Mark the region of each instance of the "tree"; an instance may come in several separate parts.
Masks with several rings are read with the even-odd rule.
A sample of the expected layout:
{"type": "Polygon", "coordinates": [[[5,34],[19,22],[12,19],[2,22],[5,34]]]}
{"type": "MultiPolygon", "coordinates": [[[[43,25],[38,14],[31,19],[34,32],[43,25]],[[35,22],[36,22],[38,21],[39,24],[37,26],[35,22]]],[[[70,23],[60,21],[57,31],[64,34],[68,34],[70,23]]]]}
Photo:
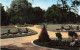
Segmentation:
{"type": "MultiPolygon", "coordinates": [[[[70,14],[69,17],[73,18],[73,20],[71,22],[73,21],[74,23],[77,23],[75,22],[76,15],[78,14],[78,9],[77,8],[78,6],[80,6],[80,0],[60,0],[62,3],[63,10],[67,9],[68,10],[68,12],[72,12],[73,11],[75,13],[75,15],[74,14],[72,15],[72,13],[69,13],[70,14]],[[70,1],[71,2],[71,4],[68,4],[68,1],[70,1]]],[[[63,13],[66,12],[64,11],[62,12],[62,16],[64,16],[63,13]]],[[[58,0],[59,1],[59,0],[58,0]]]]}
{"type": "Polygon", "coordinates": [[[10,23],[16,24],[17,23],[22,24],[26,23],[31,24],[40,23],[44,21],[43,14],[46,12],[39,7],[37,7],[33,8],[31,4],[32,3],[30,3],[26,0],[13,0],[11,4],[10,8],[8,8],[7,12],[8,12],[10,19],[10,23]],[[16,21],[16,22],[15,23],[15,21],[16,21]]]}
{"type": "Polygon", "coordinates": [[[23,24],[26,22],[27,24],[28,22],[25,21],[27,20],[28,21],[30,16],[27,14],[30,14],[29,10],[31,7],[32,6],[31,3],[30,3],[26,0],[13,0],[11,4],[10,9],[9,7],[7,11],[10,17],[10,22],[14,24],[18,23],[23,24]],[[16,21],[16,22],[15,23],[15,21],[16,21]]]}
{"type": "Polygon", "coordinates": [[[78,8],[77,10],[77,7],[80,6],[80,0],[58,0],[58,2],[62,2],[62,5],[63,9],[68,9],[69,11],[73,11],[72,10],[76,12],[77,12],[78,8]],[[68,1],[72,2],[70,3],[72,4],[68,4],[68,1]]]}
{"type": "MultiPolygon", "coordinates": [[[[44,18],[47,19],[48,23],[50,21],[54,21],[54,18],[57,22],[59,22],[62,16],[61,13],[62,9],[61,11],[61,7],[59,7],[56,5],[52,5],[51,8],[50,6],[46,12],[45,11],[44,18]]],[[[54,23],[55,23],[56,22],[54,22],[54,23]]]]}
{"type": "Polygon", "coordinates": [[[62,39],[62,37],[61,33],[56,33],[56,37],[59,38],[57,39],[61,41],[62,39]]]}
{"type": "Polygon", "coordinates": [[[72,23],[76,23],[77,22],[77,18],[75,13],[74,12],[70,12],[70,11],[66,14],[68,14],[67,17],[68,18],[67,21],[72,23]]]}
{"type": "Polygon", "coordinates": [[[39,7],[35,7],[34,9],[33,7],[35,18],[35,23],[40,23],[44,21],[43,14],[44,16],[45,11],[43,10],[39,7]]]}
{"type": "Polygon", "coordinates": [[[47,32],[45,25],[44,24],[40,35],[38,41],[41,42],[47,42],[51,41],[47,32]]]}
{"type": "MultiPolygon", "coordinates": [[[[73,23],[76,23],[75,19],[78,13],[78,9],[77,8],[78,6],[80,6],[80,0],[57,0],[57,5],[58,7],[61,6],[62,7],[62,11],[60,11],[60,13],[61,15],[60,16],[62,16],[62,18],[61,19],[59,18],[60,19],[60,23],[65,23],[66,21],[68,23],[73,21],[73,23]],[[70,19],[72,19],[73,18],[73,20],[70,21],[70,19]],[[69,21],[68,20],[67,17],[69,18],[69,21]],[[70,2],[71,4],[68,4],[70,2]],[[69,14],[68,12],[70,12],[69,14]],[[74,14],[72,12],[74,12],[74,14]],[[71,17],[71,18],[68,17],[71,17]],[[66,11],[66,10],[68,10],[66,11]],[[67,13],[66,13],[67,12],[67,13]],[[68,15],[67,14],[68,14],[68,15]],[[73,14],[73,15],[72,14],[73,14]],[[68,21],[68,22],[67,21],[68,21]]],[[[47,13],[45,13],[44,17],[46,18],[45,20],[47,21],[51,21],[52,20],[53,21],[54,18],[52,17],[52,14],[53,14],[53,16],[56,16],[57,17],[56,15],[54,15],[55,13],[49,13],[49,12],[53,12],[52,10],[51,11],[47,11],[47,13]],[[47,15],[47,14],[50,14],[50,15],[47,15]],[[51,18],[49,18],[51,16],[51,18]]],[[[33,0],[34,1],[34,0],[33,0]]],[[[46,0],[45,1],[46,1],[46,0]]],[[[59,9],[60,10],[60,9],[59,9]]]]}
{"type": "Polygon", "coordinates": [[[77,23],[80,24],[80,15],[77,15],[77,23]]]}
{"type": "Polygon", "coordinates": [[[1,12],[1,25],[8,25],[8,16],[6,11],[5,13],[4,7],[4,5],[3,7],[1,3],[0,2],[0,6],[1,10],[0,8],[1,12]]]}

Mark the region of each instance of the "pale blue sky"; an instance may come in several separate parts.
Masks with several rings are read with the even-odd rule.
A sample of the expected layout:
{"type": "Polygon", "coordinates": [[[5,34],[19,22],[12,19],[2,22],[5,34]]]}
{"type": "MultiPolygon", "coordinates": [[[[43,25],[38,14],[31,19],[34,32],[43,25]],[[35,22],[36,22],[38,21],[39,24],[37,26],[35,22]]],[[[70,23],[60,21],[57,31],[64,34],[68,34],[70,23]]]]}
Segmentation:
{"type": "MultiPolygon", "coordinates": [[[[55,0],[37,0],[31,1],[33,0],[28,0],[28,2],[32,3],[32,7],[36,7],[36,6],[40,7],[45,10],[49,9],[47,8],[54,4],[57,4],[57,0],[53,1],[55,0]]],[[[1,2],[4,7],[6,11],[6,6],[10,7],[10,5],[12,1],[13,0],[1,0],[0,2],[0,4],[1,2]]],[[[78,13],[80,16],[80,6],[77,8],[79,9],[79,13],[78,13]]],[[[70,3],[69,2],[69,4],[70,4],[70,3]]]]}

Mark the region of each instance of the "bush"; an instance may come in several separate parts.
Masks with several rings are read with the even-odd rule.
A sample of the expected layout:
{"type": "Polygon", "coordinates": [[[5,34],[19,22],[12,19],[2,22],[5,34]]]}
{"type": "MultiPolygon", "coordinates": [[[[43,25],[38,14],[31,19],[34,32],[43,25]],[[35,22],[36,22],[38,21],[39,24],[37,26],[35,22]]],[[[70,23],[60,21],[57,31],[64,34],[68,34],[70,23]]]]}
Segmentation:
{"type": "Polygon", "coordinates": [[[41,42],[47,42],[52,40],[50,39],[46,29],[45,24],[44,27],[43,27],[40,35],[38,41],[41,42]]]}
{"type": "Polygon", "coordinates": [[[77,38],[78,37],[77,33],[76,33],[73,31],[69,31],[68,34],[69,36],[77,38]]]}

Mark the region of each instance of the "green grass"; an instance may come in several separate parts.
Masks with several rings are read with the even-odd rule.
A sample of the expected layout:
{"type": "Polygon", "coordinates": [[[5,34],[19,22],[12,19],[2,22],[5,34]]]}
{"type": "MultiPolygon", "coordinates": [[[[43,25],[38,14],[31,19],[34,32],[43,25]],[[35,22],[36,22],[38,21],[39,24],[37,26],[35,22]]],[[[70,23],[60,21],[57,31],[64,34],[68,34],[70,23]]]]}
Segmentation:
{"type": "Polygon", "coordinates": [[[33,34],[35,33],[32,34],[20,35],[8,36],[1,36],[1,39],[12,38],[20,37],[29,36],[37,34],[38,33],[33,34]]]}
{"type": "MultiPolygon", "coordinates": [[[[33,30],[29,29],[27,30],[33,32],[32,34],[20,35],[8,36],[1,36],[1,39],[10,38],[14,38],[18,37],[29,36],[37,34],[37,32],[33,30]]],[[[17,28],[6,28],[1,28],[1,33],[7,32],[8,30],[9,29],[11,30],[11,32],[17,31],[17,28]]],[[[26,29],[25,28],[21,28],[21,31],[26,31],[26,29]]]]}
{"type": "MultiPolygon", "coordinates": [[[[1,28],[1,33],[2,33],[8,32],[9,28],[11,32],[14,32],[19,30],[15,27],[11,28],[9,27],[7,28],[1,28]]],[[[21,31],[26,31],[26,28],[21,28],[21,31]]],[[[28,29],[28,31],[31,31],[31,29],[28,29]]]]}
{"type": "MultiPolygon", "coordinates": [[[[33,43],[40,46],[45,47],[53,48],[60,49],[65,49],[69,50],[67,49],[71,50],[75,49],[73,50],[79,50],[80,48],[80,47],[73,47],[63,46],[59,46],[49,45],[48,42],[39,42],[36,40],[34,40],[33,43]]],[[[54,41],[51,43],[58,43],[60,41],[54,42],[54,41]]],[[[61,41],[60,43],[63,43],[64,45],[65,41],[64,43],[62,42],[61,41]]],[[[68,43],[70,42],[66,42],[67,44],[68,43]]]]}
{"type": "MultiPolygon", "coordinates": [[[[56,29],[60,29],[62,25],[63,27],[64,26],[64,28],[69,28],[70,25],[64,25],[56,24],[52,24],[54,25],[47,25],[47,30],[50,31],[56,31],[56,29]]],[[[41,25],[41,26],[36,27],[41,29],[43,27],[44,26],[41,25]]],[[[73,28],[76,28],[76,26],[73,26],[73,28]]]]}

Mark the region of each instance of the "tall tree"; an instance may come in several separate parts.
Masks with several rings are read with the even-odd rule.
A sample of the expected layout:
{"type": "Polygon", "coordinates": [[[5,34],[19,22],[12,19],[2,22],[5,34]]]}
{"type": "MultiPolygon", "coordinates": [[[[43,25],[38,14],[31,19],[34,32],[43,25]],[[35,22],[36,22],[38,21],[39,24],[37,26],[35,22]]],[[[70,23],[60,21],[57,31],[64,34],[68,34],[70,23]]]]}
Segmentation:
{"type": "Polygon", "coordinates": [[[1,10],[0,8],[1,14],[1,25],[8,25],[8,16],[6,11],[5,13],[4,7],[4,5],[3,7],[1,3],[0,2],[0,6],[1,10]]]}
{"type": "Polygon", "coordinates": [[[77,8],[79,5],[80,7],[80,0],[58,0],[58,2],[62,2],[62,5],[63,9],[68,9],[70,11],[74,10],[76,13],[78,9],[77,8]],[[70,4],[67,3],[72,3],[70,4]]]}
{"type": "Polygon", "coordinates": [[[31,7],[32,6],[31,3],[30,3],[26,0],[13,0],[11,4],[10,9],[9,7],[7,11],[10,17],[10,21],[14,24],[18,23],[22,24],[27,22],[26,21],[29,16],[28,13],[29,15],[29,11],[28,11],[31,7]],[[16,22],[15,23],[15,21],[16,21],[16,22]]]}
{"type": "Polygon", "coordinates": [[[45,11],[43,10],[39,7],[32,8],[34,9],[34,12],[33,12],[35,16],[35,23],[39,23],[44,21],[43,14],[44,16],[45,11]]]}
{"type": "Polygon", "coordinates": [[[62,17],[62,15],[61,14],[63,14],[61,13],[62,12],[62,9],[61,9],[62,8],[57,6],[57,5],[53,5],[51,7],[50,6],[44,15],[44,16],[47,19],[47,21],[53,21],[54,23],[56,22],[60,22],[62,17]],[[55,20],[56,20],[56,21],[55,20]],[[54,22],[55,21],[55,22],[54,22]]]}

